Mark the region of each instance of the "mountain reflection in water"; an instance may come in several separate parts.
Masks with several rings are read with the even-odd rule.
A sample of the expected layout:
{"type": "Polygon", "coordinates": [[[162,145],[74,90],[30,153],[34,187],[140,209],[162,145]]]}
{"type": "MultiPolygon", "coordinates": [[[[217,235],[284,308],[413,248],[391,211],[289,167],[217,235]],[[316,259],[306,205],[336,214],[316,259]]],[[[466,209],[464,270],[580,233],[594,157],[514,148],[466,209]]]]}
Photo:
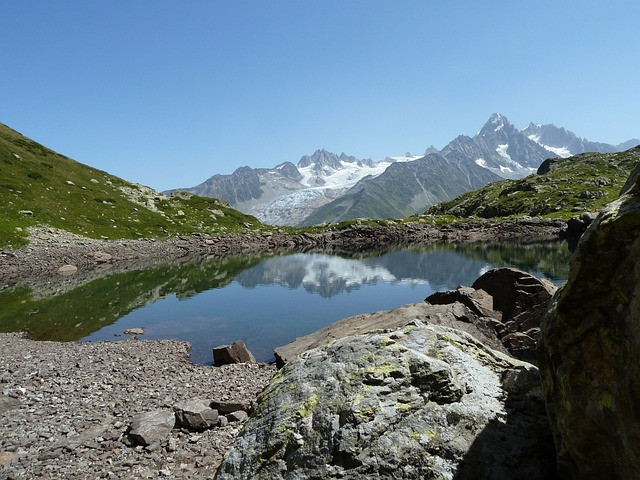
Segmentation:
{"type": "Polygon", "coordinates": [[[566,280],[571,254],[563,242],[529,245],[505,244],[432,245],[381,253],[345,257],[314,253],[269,257],[231,257],[223,259],[194,259],[187,263],[162,265],[142,270],[111,274],[71,287],[36,291],[20,288],[0,292],[0,331],[28,331],[32,338],[44,340],[118,340],[126,328],[141,327],[145,329],[144,339],[173,338],[192,342],[192,361],[211,364],[211,347],[242,339],[259,361],[271,361],[273,348],[348,316],[393,308],[422,300],[433,292],[471,284],[480,275],[491,268],[509,266],[521,269],[559,284],[566,280]]]}

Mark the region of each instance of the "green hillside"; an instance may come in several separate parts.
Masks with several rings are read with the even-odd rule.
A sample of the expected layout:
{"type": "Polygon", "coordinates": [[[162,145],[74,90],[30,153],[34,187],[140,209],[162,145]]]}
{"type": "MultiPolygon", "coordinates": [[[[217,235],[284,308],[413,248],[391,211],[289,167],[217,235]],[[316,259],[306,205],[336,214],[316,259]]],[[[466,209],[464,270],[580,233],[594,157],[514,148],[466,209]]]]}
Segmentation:
{"type": "Polygon", "coordinates": [[[640,161],[640,146],[626,151],[608,154],[596,153],[587,153],[568,158],[548,160],[543,164],[537,173],[519,180],[505,180],[492,183],[478,190],[464,194],[456,199],[432,207],[426,213],[432,215],[450,215],[467,218],[473,217],[490,218],[536,216],[551,218],[569,218],[585,211],[596,211],[619,197],[621,189],[634,166],[640,161]]]}
{"type": "Polygon", "coordinates": [[[149,188],[135,184],[82,164],[42,146],[0,123],[0,247],[25,245],[27,241],[27,228],[31,226],[50,226],[92,238],[123,239],[146,237],[158,238],[180,234],[235,232],[263,228],[257,218],[240,213],[219,200],[186,194],[168,197],[149,188]]]}

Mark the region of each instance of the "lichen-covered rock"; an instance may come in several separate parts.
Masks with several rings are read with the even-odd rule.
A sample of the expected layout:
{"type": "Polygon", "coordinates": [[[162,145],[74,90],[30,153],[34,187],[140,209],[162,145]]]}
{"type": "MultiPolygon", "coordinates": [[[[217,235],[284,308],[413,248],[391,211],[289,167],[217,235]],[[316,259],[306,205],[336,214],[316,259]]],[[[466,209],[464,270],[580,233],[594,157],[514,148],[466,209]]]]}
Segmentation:
{"type": "Polygon", "coordinates": [[[476,479],[554,479],[555,453],[541,395],[537,368],[489,349],[466,333],[449,328],[416,321],[399,330],[378,332],[343,338],[323,347],[305,352],[286,364],[260,396],[257,411],[250,419],[218,471],[218,479],[257,478],[281,479],[338,478],[401,479],[405,478],[476,479]]]}
{"type": "Polygon", "coordinates": [[[539,358],[546,400],[558,451],[558,461],[561,477],[569,479],[601,478],[616,479],[640,479],[640,331],[640,181],[636,170],[619,199],[606,207],[586,231],[579,244],[573,259],[568,280],[555,297],[543,324],[539,358]]]}

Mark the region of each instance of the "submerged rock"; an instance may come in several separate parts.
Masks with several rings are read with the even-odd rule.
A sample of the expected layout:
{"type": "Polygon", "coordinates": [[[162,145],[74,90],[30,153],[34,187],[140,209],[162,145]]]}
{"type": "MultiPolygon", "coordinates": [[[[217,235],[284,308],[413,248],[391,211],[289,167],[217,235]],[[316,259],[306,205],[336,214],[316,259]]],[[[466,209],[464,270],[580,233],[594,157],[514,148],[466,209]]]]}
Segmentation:
{"type": "Polygon", "coordinates": [[[640,186],[638,168],[632,175],[620,198],[605,208],[583,235],[573,259],[568,280],[555,297],[543,324],[539,358],[546,400],[558,452],[558,461],[561,477],[568,479],[601,478],[616,479],[640,479],[640,360],[640,186]]]}
{"type": "Polygon", "coordinates": [[[325,347],[307,351],[287,363],[260,396],[257,411],[250,419],[218,471],[218,479],[254,478],[287,479],[325,478],[391,478],[494,479],[525,478],[529,480],[554,478],[555,454],[540,389],[536,367],[488,348],[466,333],[450,328],[415,321],[399,330],[366,334],[340,339],[325,347]]]}

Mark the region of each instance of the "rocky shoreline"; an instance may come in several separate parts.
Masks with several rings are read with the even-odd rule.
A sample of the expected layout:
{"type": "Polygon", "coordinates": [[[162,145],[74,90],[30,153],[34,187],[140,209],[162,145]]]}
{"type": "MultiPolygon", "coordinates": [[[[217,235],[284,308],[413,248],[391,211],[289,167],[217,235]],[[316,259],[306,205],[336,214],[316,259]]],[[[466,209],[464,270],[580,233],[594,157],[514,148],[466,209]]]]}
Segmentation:
{"type": "Polygon", "coordinates": [[[171,412],[178,403],[193,399],[204,399],[243,403],[254,400],[275,373],[275,366],[263,364],[241,364],[216,367],[192,364],[188,359],[189,343],[174,341],[142,341],[133,339],[119,342],[79,343],[32,341],[19,334],[0,334],[0,416],[0,479],[40,478],[72,479],[105,478],[151,478],[166,477],[184,479],[212,478],[224,454],[243,426],[240,421],[202,431],[174,428],[164,444],[146,446],[131,444],[127,434],[134,417],[140,413],[161,409],[171,412]]]}
{"type": "Polygon", "coordinates": [[[219,257],[241,254],[321,250],[327,252],[361,252],[377,250],[381,248],[443,241],[452,242],[498,241],[515,240],[527,242],[561,238],[566,235],[567,223],[561,220],[528,219],[508,222],[458,223],[440,228],[418,223],[413,223],[383,226],[374,226],[357,222],[343,229],[332,228],[318,233],[291,234],[272,232],[237,235],[211,236],[198,234],[162,239],[145,239],[108,241],[77,236],[64,231],[47,228],[32,229],[29,246],[22,249],[0,251],[0,269],[3,273],[0,288],[11,286],[29,279],[58,276],[60,267],[72,264],[79,273],[117,266],[126,269],[133,265],[138,267],[161,261],[165,262],[195,256],[214,256],[219,257]]]}

